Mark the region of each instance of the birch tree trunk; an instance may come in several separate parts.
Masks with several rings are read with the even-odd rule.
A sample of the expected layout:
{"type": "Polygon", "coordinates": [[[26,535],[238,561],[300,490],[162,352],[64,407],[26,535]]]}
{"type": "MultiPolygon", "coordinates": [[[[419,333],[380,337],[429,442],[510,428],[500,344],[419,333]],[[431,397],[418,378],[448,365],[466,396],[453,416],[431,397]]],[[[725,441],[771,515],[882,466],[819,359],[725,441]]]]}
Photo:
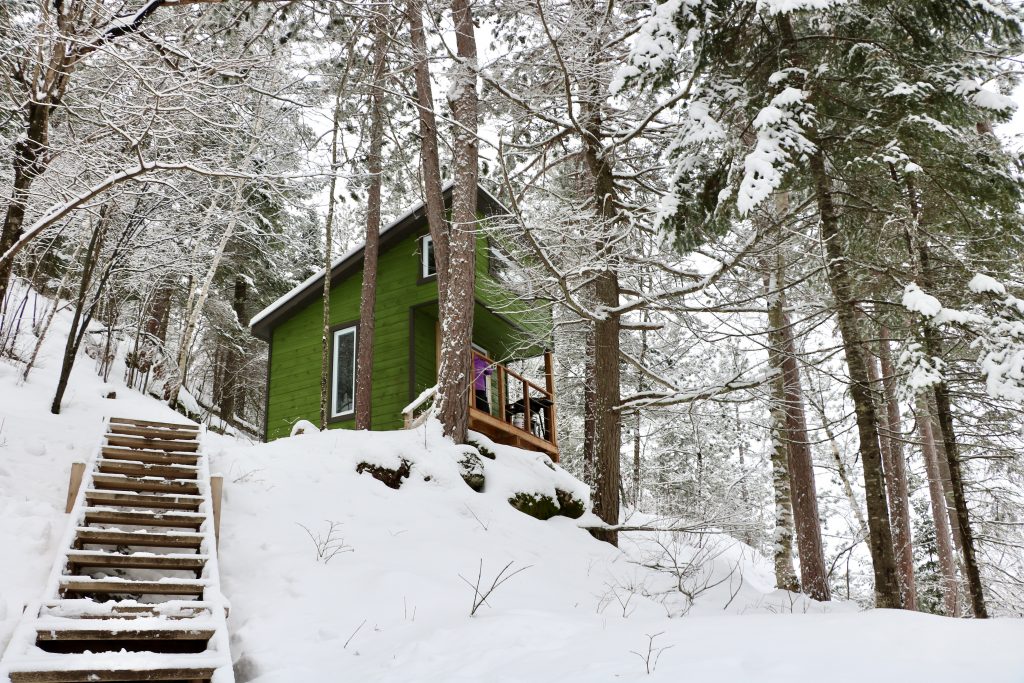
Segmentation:
{"type": "Polygon", "coordinates": [[[892,531],[897,561],[897,570],[901,588],[904,609],[916,610],[917,600],[915,583],[909,496],[905,462],[901,442],[901,418],[897,398],[895,370],[891,354],[889,328],[883,324],[879,332],[879,360],[885,408],[881,416],[884,425],[883,436],[887,447],[884,449],[886,482],[890,506],[892,531]]]}
{"type": "Polygon", "coordinates": [[[172,409],[176,407],[180,389],[186,380],[191,347],[214,278],[222,260],[227,245],[234,233],[243,201],[244,183],[243,179],[234,179],[234,190],[228,222],[223,232],[199,290],[195,295],[190,311],[187,309],[187,321],[183,331],[176,363],[176,374],[167,397],[168,404],[172,409]]]}
{"type": "Polygon", "coordinates": [[[373,23],[373,79],[371,95],[371,116],[369,150],[367,163],[369,176],[367,218],[365,239],[357,347],[355,411],[355,425],[357,429],[370,429],[372,424],[373,354],[375,335],[375,311],[381,211],[383,121],[384,113],[383,109],[385,66],[388,43],[388,3],[376,8],[373,23]]]}
{"type": "Polygon", "coordinates": [[[469,0],[452,0],[452,10],[456,36],[457,63],[451,73],[452,89],[448,94],[454,122],[454,139],[453,160],[455,180],[452,197],[452,218],[447,247],[447,271],[439,270],[438,281],[445,281],[445,296],[441,304],[441,348],[438,375],[437,413],[445,433],[457,443],[464,443],[468,437],[469,395],[472,379],[472,340],[475,300],[475,267],[477,226],[478,142],[477,52],[474,23],[469,0]]]}

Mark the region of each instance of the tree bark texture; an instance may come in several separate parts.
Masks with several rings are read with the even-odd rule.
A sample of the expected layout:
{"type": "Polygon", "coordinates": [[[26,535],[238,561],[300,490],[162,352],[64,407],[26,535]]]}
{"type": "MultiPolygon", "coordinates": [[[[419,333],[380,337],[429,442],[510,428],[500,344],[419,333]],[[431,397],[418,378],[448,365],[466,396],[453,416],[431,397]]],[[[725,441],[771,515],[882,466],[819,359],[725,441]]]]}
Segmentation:
{"type": "Polygon", "coordinates": [[[933,418],[930,405],[923,397],[919,397],[917,404],[917,421],[922,443],[922,456],[925,466],[932,512],[932,519],[936,534],[936,545],[942,579],[942,589],[946,615],[956,617],[960,616],[956,570],[956,551],[953,545],[949,516],[939,468],[939,457],[934,436],[933,418]]]}
{"type": "Polygon", "coordinates": [[[322,288],[322,324],[320,394],[320,421],[319,426],[321,430],[327,429],[332,410],[330,392],[331,386],[330,367],[331,369],[330,355],[331,351],[330,314],[331,273],[333,265],[333,245],[334,237],[333,228],[337,201],[336,194],[338,162],[338,141],[341,123],[341,106],[344,80],[339,83],[336,93],[332,121],[331,144],[331,173],[328,185],[328,205],[325,223],[324,250],[324,278],[322,288]]]}
{"type": "Polygon", "coordinates": [[[801,584],[808,595],[817,600],[826,601],[831,598],[822,544],[812,454],[808,437],[800,374],[790,323],[785,308],[783,264],[779,256],[772,270],[774,274],[767,283],[770,300],[769,321],[770,360],[775,370],[781,374],[782,406],[785,418],[785,444],[787,448],[793,512],[800,565],[801,584]]]}
{"type": "Polygon", "coordinates": [[[437,413],[445,433],[457,443],[464,443],[468,437],[469,393],[472,383],[472,340],[475,300],[475,275],[477,220],[477,192],[479,161],[478,142],[477,52],[473,19],[469,0],[453,0],[452,9],[456,38],[457,62],[451,73],[452,88],[449,97],[454,123],[454,185],[452,197],[452,216],[447,247],[447,270],[439,273],[439,282],[444,278],[446,292],[441,311],[441,349],[438,376],[437,413]]]}
{"type": "Polygon", "coordinates": [[[382,157],[384,118],[384,90],[385,66],[388,43],[388,4],[382,4],[376,11],[373,22],[373,81],[371,95],[371,109],[370,136],[367,166],[369,181],[359,325],[357,337],[357,366],[355,408],[355,425],[357,429],[371,429],[372,421],[373,357],[375,335],[375,311],[381,213],[382,157]]]}
{"type": "Polygon", "coordinates": [[[905,461],[902,446],[901,418],[897,397],[895,370],[890,347],[889,327],[882,325],[879,331],[878,355],[885,410],[880,415],[883,426],[882,434],[885,447],[883,453],[894,546],[904,609],[916,610],[917,600],[915,583],[909,496],[905,461]]]}
{"type": "Polygon", "coordinates": [[[886,608],[900,608],[902,603],[896,564],[877,426],[878,422],[873,400],[862,338],[859,330],[851,276],[842,241],[839,216],[834,204],[832,182],[826,171],[824,154],[819,150],[810,156],[810,167],[819,215],[821,236],[828,261],[827,277],[833,297],[851,384],[849,393],[854,404],[863,470],[871,556],[875,583],[876,606],[886,608]]]}

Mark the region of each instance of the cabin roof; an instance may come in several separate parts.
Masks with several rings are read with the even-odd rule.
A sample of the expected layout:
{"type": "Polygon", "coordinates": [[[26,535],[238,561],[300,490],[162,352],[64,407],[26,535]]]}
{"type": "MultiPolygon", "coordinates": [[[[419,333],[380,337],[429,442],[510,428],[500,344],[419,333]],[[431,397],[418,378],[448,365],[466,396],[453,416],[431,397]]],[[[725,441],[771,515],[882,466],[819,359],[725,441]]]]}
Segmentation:
{"type": "MultiPolygon", "coordinates": [[[[253,317],[249,323],[250,330],[258,338],[269,341],[273,329],[321,295],[325,270],[321,269],[275,301],[253,317]]],[[[380,230],[379,250],[384,251],[412,233],[426,221],[426,204],[422,201],[410,208],[396,219],[380,230]]],[[[361,268],[365,243],[361,243],[333,261],[331,269],[331,287],[361,268]]],[[[486,216],[508,215],[509,211],[490,193],[478,185],[478,210],[486,216]]],[[[450,208],[453,183],[449,181],[442,189],[445,208],[450,208]]]]}

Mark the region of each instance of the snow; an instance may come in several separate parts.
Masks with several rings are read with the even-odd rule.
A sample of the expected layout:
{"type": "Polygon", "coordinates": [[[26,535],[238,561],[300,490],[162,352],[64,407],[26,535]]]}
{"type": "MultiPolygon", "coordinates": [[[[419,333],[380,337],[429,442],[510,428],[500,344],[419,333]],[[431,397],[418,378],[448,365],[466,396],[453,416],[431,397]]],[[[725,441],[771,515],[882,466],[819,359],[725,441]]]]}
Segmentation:
{"type": "MultiPolygon", "coordinates": [[[[203,438],[213,468],[226,474],[219,560],[222,590],[231,602],[229,625],[237,680],[241,683],[360,680],[388,683],[555,681],[562,683],[646,680],[781,683],[927,680],[931,683],[1019,681],[1024,666],[1020,620],[956,620],[899,611],[859,611],[850,603],[819,603],[774,588],[770,562],[725,534],[622,533],[622,550],[596,541],[579,525],[596,523],[596,518],[536,520],[513,509],[505,499],[514,490],[551,494],[557,486],[584,495],[583,485],[542,457],[475,438],[495,459],[483,458],[488,484],[481,494],[463,484],[455,460],[469,449],[444,440],[435,421],[414,430],[389,432],[316,431],[261,445],[210,433],[203,438]],[[359,461],[394,464],[403,459],[411,463],[411,474],[398,491],[354,469],[359,461]],[[507,563],[523,571],[498,588],[474,616],[469,616],[474,583],[481,569],[486,586],[507,563]],[[304,528],[349,550],[324,561],[304,528]],[[668,551],[680,569],[678,575],[645,567],[668,551]],[[645,659],[649,644],[660,657],[649,676],[645,659]],[[692,601],[675,588],[679,580],[696,595],[692,601]]],[[[69,521],[63,513],[69,463],[87,456],[100,437],[104,417],[113,414],[165,421],[186,421],[164,405],[120,385],[118,368],[110,374],[118,399],[100,399],[103,384],[85,355],[74,370],[62,415],[48,413],[68,318],[62,311],[27,384],[18,384],[19,367],[0,360],[0,646],[4,648],[25,603],[39,598],[69,521]]],[[[71,600],[58,611],[44,609],[47,620],[103,611],[101,604],[71,600]]],[[[146,665],[146,655],[97,656],[96,662],[146,665]]],[[[183,664],[207,661],[203,655],[179,655],[183,664]]],[[[637,516],[629,522],[647,524],[657,521],[637,516]]],[[[169,614],[186,603],[171,601],[169,614]]]]}
{"type": "Polygon", "coordinates": [[[990,293],[1002,296],[1006,294],[1006,287],[993,278],[989,276],[979,273],[974,276],[968,283],[968,289],[975,293],[990,293]]]}
{"type": "Polygon", "coordinates": [[[942,306],[938,299],[924,292],[917,284],[912,282],[906,285],[902,299],[902,305],[909,311],[919,313],[924,316],[930,318],[939,314],[942,310],[942,306]]]}

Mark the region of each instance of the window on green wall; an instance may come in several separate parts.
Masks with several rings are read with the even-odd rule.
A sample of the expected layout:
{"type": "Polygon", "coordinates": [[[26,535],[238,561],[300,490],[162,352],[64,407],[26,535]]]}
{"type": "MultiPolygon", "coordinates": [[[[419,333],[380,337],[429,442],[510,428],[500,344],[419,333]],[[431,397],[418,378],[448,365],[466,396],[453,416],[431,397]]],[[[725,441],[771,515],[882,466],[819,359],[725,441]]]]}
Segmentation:
{"type": "Polygon", "coordinates": [[[348,416],[354,413],[355,387],[356,344],[357,330],[356,326],[351,326],[333,331],[332,377],[332,418],[336,418],[348,416]]]}
{"type": "Polygon", "coordinates": [[[434,252],[434,248],[431,236],[428,234],[420,237],[420,244],[421,266],[420,278],[425,279],[436,275],[436,266],[434,252]]]}

